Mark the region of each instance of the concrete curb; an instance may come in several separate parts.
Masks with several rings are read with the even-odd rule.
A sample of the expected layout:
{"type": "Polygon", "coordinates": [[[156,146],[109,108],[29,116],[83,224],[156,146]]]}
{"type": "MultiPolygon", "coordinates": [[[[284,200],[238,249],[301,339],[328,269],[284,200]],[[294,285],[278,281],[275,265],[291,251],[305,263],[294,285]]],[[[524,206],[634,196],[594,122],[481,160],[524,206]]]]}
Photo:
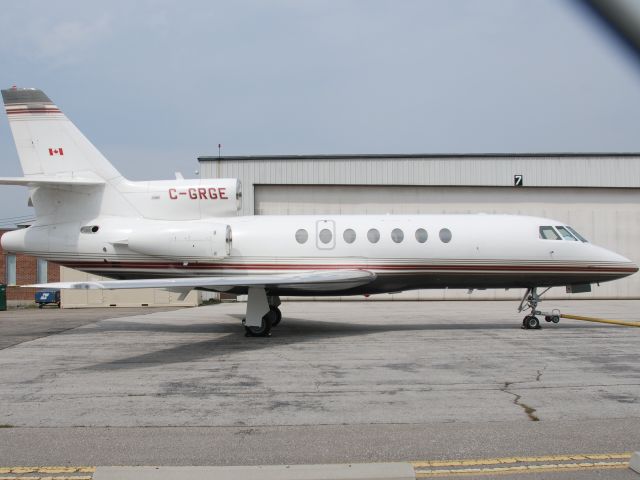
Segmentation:
{"type": "Polygon", "coordinates": [[[202,480],[206,479],[225,480],[363,480],[415,480],[415,471],[410,463],[369,463],[362,464],[308,465],[248,466],[189,466],[179,467],[173,466],[155,467],[151,466],[133,467],[97,467],[92,480],[172,480],[178,478],[182,480],[202,480]]]}
{"type": "Polygon", "coordinates": [[[638,473],[640,473],[640,451],[636,451],[636,452],[632,454],[629,465],[629,468],[634,471],[638,473]]]}

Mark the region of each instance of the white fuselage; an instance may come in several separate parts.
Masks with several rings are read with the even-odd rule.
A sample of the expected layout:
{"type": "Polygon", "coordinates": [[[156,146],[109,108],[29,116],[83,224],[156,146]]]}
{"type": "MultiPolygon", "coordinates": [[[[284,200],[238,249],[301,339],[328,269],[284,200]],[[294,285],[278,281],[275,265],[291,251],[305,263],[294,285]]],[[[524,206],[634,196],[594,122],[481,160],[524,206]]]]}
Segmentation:
{"type": "Polygon", "coordinates": [[[24,177],[0,177],[0,184],[27,186],[37,219],[32,227],[3,234],[2,244],[4,251],[27,253],[89,272],[130,282],[58,282],[59,288],[145,288],[152,285],[163,288],[206,288],[243,293],[249,289],[248,325],[256,326],[275,303],[266,296],[315,293],[319,285],[324,294],[380,293],[423,288],[497,288],[583,285],[624,277],[637,271],[637,266],[622,256],[579,240],[570,234],[563,240],[555,227],[563,224],[552,220],[518,216],[492,215],[381,215],[272,216],[236,217],[242,201],[241,183],[236,179],[184,179],[138,182],[127,180],[40,89],[14,87],[1,91],[24,177]],[[542,239],[541,226],[547,226],[556,240],[542,239]]]}
{"type": "MultiPolygon", "coordinates": [[[[595,283],[624,277],[636,271],[637,267],[626,258],[600,247],[577,240],[552,240],[540,238],[540,226],[561,226],[561,222],[535,217],[475,214],[471,215],[347,215],[222,217],[198,220],[172,221],[125,217],[103,216],[84,223],[70,222],[44,226],[37,225],[4,235],[2,242],[4,250],[28,253],[80,270],[119,279],[197,276],[275,274],[273,273],[363,269],[376,273],[375,282],[361,287],[323,293],[343,295],[392,292],[425,288],[509,288],[539,286],[556,286],[595,283]],[[91,232],[87,226],[98,226],[97,232],[91,232]]],[[[311,292],[298,289],[274,293],[303,295],[311,292]]],[[[239,287],[227,290],[242,294],[247,289],[239,287]]]]}

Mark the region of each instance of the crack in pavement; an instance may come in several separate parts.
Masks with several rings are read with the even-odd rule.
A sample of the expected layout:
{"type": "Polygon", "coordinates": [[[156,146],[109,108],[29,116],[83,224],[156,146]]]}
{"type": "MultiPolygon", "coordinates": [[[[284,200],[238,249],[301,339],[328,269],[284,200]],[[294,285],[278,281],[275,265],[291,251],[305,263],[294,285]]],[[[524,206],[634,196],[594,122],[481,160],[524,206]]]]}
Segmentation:
{"type": "Polygon", "coordinates": [[[538,382],[540,381],[543,374],[547,367],[547,364],[545,364],[542,368],[537,370],[537,375],[535,381],[538,382]]]}
{"type": "Polygon", "coordinates": [[[530,406],[525,403],[520,401],[522,396],[514,392],[509,391],[509,387],[514,383],[512,382],[505,382],[503,387],[500,388],[500,390],[514,397],[513,404],[523,409],[526,414],[531,421],[540,421],[539,416],[535,415],[536,409],[530,406]]]}

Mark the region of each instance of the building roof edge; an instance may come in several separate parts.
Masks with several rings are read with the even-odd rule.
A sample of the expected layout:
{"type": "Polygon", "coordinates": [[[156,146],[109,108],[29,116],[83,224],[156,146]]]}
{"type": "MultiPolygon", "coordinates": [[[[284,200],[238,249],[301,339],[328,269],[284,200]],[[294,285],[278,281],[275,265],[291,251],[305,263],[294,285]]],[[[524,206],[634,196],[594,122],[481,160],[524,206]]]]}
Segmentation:
{"type": "Polygon", "coordinates": [[[435,154],[431,153],[389,154],[321,154],[313,155],[309,154],[293,155],[234,155],[230,156],[202,155],[197,157],[199,162],[220,161],[283,160],[344,160],[367,159],[375,160],[394,159],[414,159],[418,158],[433,159],[450,159],[473,158],[483,159],[502,158],[547,158],[551,159],[566,158],[604,158],[608,157],[631,158],[640,158],[640,153],[628,152],[605,152],[573,153],[569,152],[555,153],[453,153],[435,154]]]}

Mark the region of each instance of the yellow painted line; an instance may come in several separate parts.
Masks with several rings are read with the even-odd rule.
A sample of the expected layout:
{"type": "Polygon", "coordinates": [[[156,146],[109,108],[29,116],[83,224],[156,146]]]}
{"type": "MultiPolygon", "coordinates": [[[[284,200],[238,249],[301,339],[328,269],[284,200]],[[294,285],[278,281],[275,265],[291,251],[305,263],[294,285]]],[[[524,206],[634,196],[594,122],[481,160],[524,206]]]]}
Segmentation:
{"type": "Polygon", "coordinates": [[[631,453],[607,453],[605,454],[582,454],[531,456],[517,456],[497,458],[459,460],[437,460],[419,461],[411,462],[414,468],[431,467],[479,466],[488,465],[498,465],[522,463],[544,462],[579,461],[590,460],[629,460],[631,457],[631,453]]]}
{"type": "Polygon", "coordinates": [[[0,480],[92,480],[92,474],[96,471],[96,467],[90,466],[15,466],[11,467],[0,467],[0,480]],[[71,474],[87,474],[88,473],[91,475],[68,475],[71,474]]]}
{"type": "Polygon", "coordinates": [[[51,476],[0,476],[0,480],[92,480],[92,475],[72,476],[65,475],[63,476],[51,476]]]}
{"type": "Polygon", "coordinates": [[[0,474],[25,474],[36,473],[53,474],[76,473],[95,473],[97,467],[89,466],[15,466],[11,467],[0,467],[0,474]]]}
{"type": "Polygon", "coordinates": [[[39,473],[49,473],[53,474],[58,473],[70,473],[87,472],[91,472],[91,473],[95,472],[95,467],[61,467],[52,466],[48,467],[39,467],[37,471],[39,473]]]}
{"type": "Polygon", "coordinates": [[[449,476],[472,475],[509,474],[534,473],[543,472],[558,472],[584,470],[619,469],[628,468],[628,462],[585,462],[581,463],[545,464],[479,468],[436,469],[420,470],[416,469],[416,478],[444,477],[449,476]]]}
{"type": "Polygon", "coordinates": [[[640,327],[640,322],[633,322],[617,320],[602,319],[593,317],[577,316],[578,315],[561,314],[560,317],[568,319],[578,320],[590,322],[610,324],[616,325],[636,327],[640,327]]]}

